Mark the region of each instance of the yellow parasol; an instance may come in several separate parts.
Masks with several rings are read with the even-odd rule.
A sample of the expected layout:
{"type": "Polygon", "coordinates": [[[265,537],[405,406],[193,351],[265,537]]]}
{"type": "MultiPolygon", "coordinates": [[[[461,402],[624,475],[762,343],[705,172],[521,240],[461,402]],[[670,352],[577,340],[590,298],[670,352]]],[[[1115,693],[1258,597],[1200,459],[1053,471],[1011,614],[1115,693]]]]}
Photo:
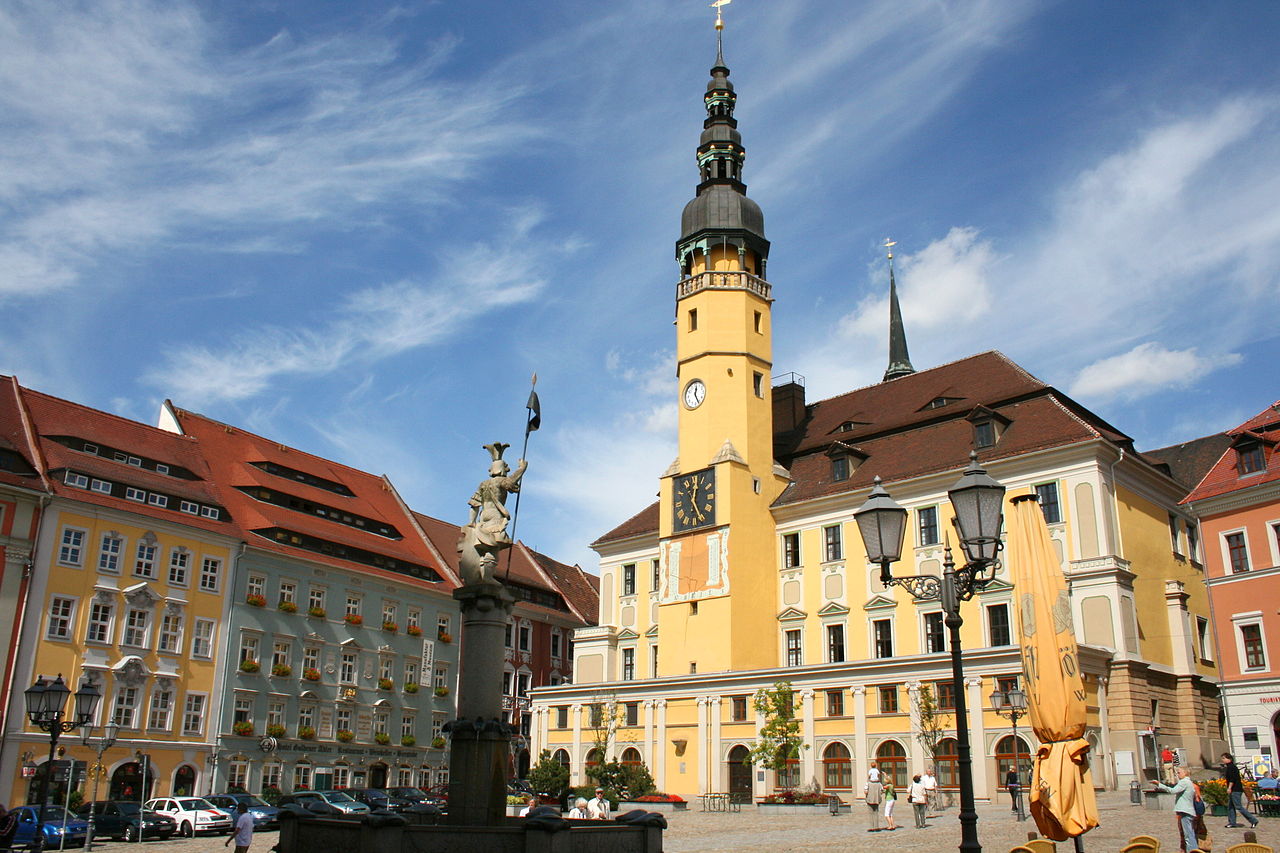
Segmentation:
{"type": "Polygon", "coordinates": [[[1022,660],[1031,725],[1041,744],[1037,750],[1029,798],[1032,815],[1042,835],[1059,842],[1079,836],[1098,825],[1096,800],[1090,770],[1087,741],[1083,739],[1086,725],[1085,693],[1078,663],[1078,653],[1066,583],[1041,511],[1033,494],[1013,497],[1008,540],[1008,562],[1016,596],[1022,660]]]}

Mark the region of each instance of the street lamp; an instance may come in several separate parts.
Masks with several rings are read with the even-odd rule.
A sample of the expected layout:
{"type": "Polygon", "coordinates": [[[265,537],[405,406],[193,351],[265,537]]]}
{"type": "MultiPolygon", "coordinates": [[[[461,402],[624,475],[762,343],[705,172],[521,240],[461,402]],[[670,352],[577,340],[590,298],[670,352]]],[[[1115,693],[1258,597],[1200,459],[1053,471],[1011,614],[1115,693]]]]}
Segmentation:
{"type": "MultiPolygon", "coordinates": [[[[103,727],[103,731],[96,744],[92,743],[94,726],[90,724],[85,725],[81,733],[82,745],[95,748],[97,760],[91,769],[94,779],[93,797],[90,804],[87,837],[85,850],[93,850],[96,802],[98,798],[100,779],[104,772],[102,757],[105,751],[113,746],[117,739],[120,727],[113,719],[103,727]]],[[[140,813],[139,818],[139,840],[142,840],[142,832],[143,821],[140,813]]]]}
{"type": "Polygon", "coordinates": [[[90,677],[86,677],[75,694],[74,713],[70,719],[64,718],[67,697],[72,694],[59,673],[54,681],[48,683],[41,674],[33,686],[24,691],[26,711],[31,724],[50,735],[49,760],[43,777],[36,812],[37,820],[34,850],[42,851],[45,845],[44,826],[44,814],[47,804],[49,783],[53,770],[59,736],[89,723],[95,713],[102,695],[90,677]]]}
{"type": "Polygon", "coordinates": [[[949,543],[946,547],[942,575],[892,576],[891,564],[901,559],[907,512],[890,497],[877,476],[869,499],[855,514],[869,562],[880,564],[883,587],[896,585],[905,588],[916,601],[940,601],[949,633],[957,735],[957,759],[960,793],[961,852],[980,853],[981,847],[977,836],[971,754],[961,652],[959,604],[983,589],[993,578],[1000,565],[1002,513],[1005,488],[978,465],[976,453],[971,453],[967,470],[947,494],[955,511],[954,523],[967,563],[957,569],[953,560],[949,543]]]}
{"type": "Polygon", "coordinates": [[[990,695],[992,706],[996,713],[1011,720],[1014,751],[1013,776],[1013,806],[1019,821],[1024,821],[1026,816],[1021,795],[1017,723],[1027,712],[1027,696],[1022,690],[1015,686],[1005,692],[997,687],[990,695]]]}

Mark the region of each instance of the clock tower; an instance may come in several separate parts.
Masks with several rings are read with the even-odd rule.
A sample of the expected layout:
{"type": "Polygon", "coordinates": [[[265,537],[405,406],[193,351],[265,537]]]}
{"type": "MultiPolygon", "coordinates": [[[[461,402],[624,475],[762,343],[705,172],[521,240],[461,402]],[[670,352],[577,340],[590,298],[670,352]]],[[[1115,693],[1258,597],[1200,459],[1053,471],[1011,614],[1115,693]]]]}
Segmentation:
{"type": "Polygon", "coordinates": [[[701,177],[695,198],[685,206],[676,254],[681,276],[676,289],[679,455],[662,479],[660,533],[659,676],[775,666],[776,545],[770,504],[786,485],[786,474],[774,463],[771,388],[771,286],[764,277],[769,248],[760,207],[748,197],[741,177],[745,154],[734,113],[736,96],[720,49],[703,99],[707,114],[697,154],[701,177]]]}

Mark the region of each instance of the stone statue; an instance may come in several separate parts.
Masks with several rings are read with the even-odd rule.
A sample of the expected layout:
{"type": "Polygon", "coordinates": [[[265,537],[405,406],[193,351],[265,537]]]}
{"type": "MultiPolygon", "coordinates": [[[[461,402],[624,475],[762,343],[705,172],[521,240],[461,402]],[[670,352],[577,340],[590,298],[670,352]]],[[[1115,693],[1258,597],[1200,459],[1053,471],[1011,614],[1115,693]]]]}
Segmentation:
{"type": "Polygon", "coordinates": [[[515,473],[511,474],[509,465],[502,459],[503,452],[511,445],[496,442],[484,446],[491,456],[488,478],[482,481],[469,501],[470,511],[469,521],[461,530],[462,534],[457,545],[463,584],[493,582],[499,553],[513,544],[507,532],[510,515],[505,505],[507,494],[519,491],[520,481],[528,465],[524,459],[519,460],[515,473]]]}

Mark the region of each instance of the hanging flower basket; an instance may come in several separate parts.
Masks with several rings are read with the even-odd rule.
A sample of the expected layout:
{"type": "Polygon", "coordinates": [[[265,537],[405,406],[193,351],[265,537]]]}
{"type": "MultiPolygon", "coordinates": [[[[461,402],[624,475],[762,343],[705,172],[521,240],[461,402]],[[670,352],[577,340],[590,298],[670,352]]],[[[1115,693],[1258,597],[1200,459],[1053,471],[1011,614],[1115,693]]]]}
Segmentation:
{"type": "Polygon", "coordinates": [[[248,594],[246,597],[246,603],[252,606],[259,607],[264,607],[266,603],[265,596],[260,594],[248,594]]]}
{"type": "Polygon", "coordinates": [[[354,733],[349,730],[338,730],[335,736],[337,740],[344,743],[348,743],[354,740],[354,733]]]}
{"type": "Polygon", "coordinates": [[[303,725],[305,726],[299,726],[297,730],[297,738],[305,740],[313,740],[316,735],[315,727],[303,725]]]}
{"type": "Polygon", "coordinates": [[[437,686],[434,690],[435,696],[443,698],[449,695],[449,688],[446,686],[437,686]]]}
{"type": "Polygon", "coordinates": [[[248,721],[241,721],[233,723],[233,733],[239,736],[249,736],[253,735],[254,731],[253,723],[248,721]]]}
{"type": "Polygon", "coordinates": [[[272,675],[279,677],[289,677],[292,673],[292,667],[288,664],[279,663],[272,666],[272,675]]]}
{"type": "Polygon", "coordinates": [[[393,681],[389,678],[379,678],[378,683],[379,690],[393,690],[393,681]]]}
{"type": "Polygon", "coordinates": [[[286,733],[285,726],[278,724],[269,724],[266,728],[266,734],[272,737],[279,738],[284,737],[286,733]]]}
{"type": "Polygon", "coordinates": [[[402,746],[409,747],[416,745],[416,738],[412,735],[403,735],[400,742],[402,746]]]}
{"type": "Polygon", "coordinates": [[[313,606],[308,609],[308,615],[312,617],[323,618],[326,616],[326,611],[324,607],[313,606]]]}
{"type": "Polygon", "coordinates": [[[307,668],[303,670],[302,677],[305,680],[315,682],[320,680],[321,674],[318,669],[312,668],[307,668]]]}
{"type": "Polygon", "coordinates": [[[422,630],[419,626],[413,625],[409,625],[406,629],[406,633],[410,636],[416,637],[422,635],[422,630]]]}
{"type": "Polygon", "coordinates": [[[239,665],[240,671],[246,673],[259,673],[261,668],[257,660],[245,659],[239,665]]]}
{"type": "Polygon", "coordinates": [[[390,742],[390,735],[384,732],[377,732],[374,737],[376,743],[380,745],[388,745],[390,742]]]}
{"type": "Polygon", "coordinates": [[[296,613],[298,609],[297,603],[290,601],[280,601],[278,605],[278,610],[285,613],[296,613]]]}
{"type": "Polygon", "coordinates": [[[394,633],[398,631],[398,624],[393,621],[384,621],[382,625],[382,629],[387,632],[394,633]]]}
{"type": "Polygon", "coordinates": [[[438,632],[438,640],[443,643],[447,644],[452,642],[452,637],[450,633],[446,632],[438,632]]]}
{"type": "Polygon", "coordinates": [[[359,626],[363,624],[363,620],[360,614],[349,613],[344,615],[344,621],[348,624],[354,626],[359,626]]]}
{"type": "Polygon", "coordinates": [[[431,741],[431,746],[436,749],[441,749],[445,748],[446,744],[446,739],[442,736],[437,736],[431,741]]]}
{"type": "Polygon", "coordinates": [[[420,688],[419,684],[412,682],[405,683],[403,689],[405,693],[412,694],[416,694],[420,688]]]}

